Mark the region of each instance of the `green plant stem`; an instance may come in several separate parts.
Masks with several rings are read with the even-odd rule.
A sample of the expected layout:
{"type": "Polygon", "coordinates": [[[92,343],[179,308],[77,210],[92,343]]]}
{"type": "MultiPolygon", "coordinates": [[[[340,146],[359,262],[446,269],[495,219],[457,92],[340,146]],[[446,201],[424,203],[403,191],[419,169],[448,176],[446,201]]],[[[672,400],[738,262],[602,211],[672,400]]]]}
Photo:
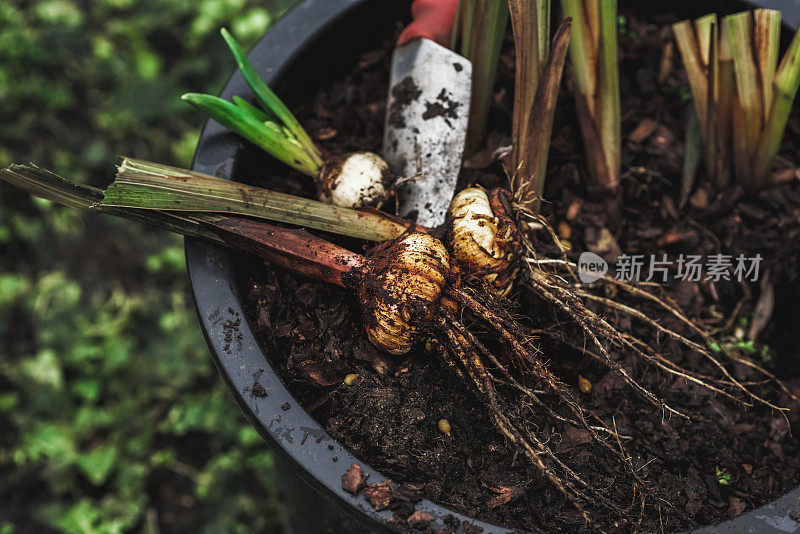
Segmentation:
{"type": "Polygon", "coordinates": [[[351,209],[273,191],[169,166],[124,157],[114,182],[105,190],[102,205],[107,206],[162,210],[170,212],[211,212],[241,215],[299,226],[370,241],[383,241],[396,238],[408,229],[409,223],[373,209],[351,209]]]}
{"type": "Polygon", "coordinates": [[[791,111],[793,103],[800,87],[800,30],[794,36],[791,43],[782,60],[774,81],[774,97],[771,110],[759,149],[758,157],[755,166],[756,176],[760,177],[760,185],[766,183],[774,160],[778,152],[791,111]]]}
{"type": "Polygon", "coordinates": [[[616,1],[606,0],[601,0],[599,14],[600,42],[599,40],[600,60],[599,71],[598,106],[600,115],[599,128],[608,171],[608,178],[609,182],[603,185],[609,188],[615,187],[618,182],[619,172],[621,161],[621,116],[618,59],[617,28],[617,10],[616,1]]]}
{"type": "Polygon", "coordinates": [[[485,136],[489,110],[494,92],[494,86],[501,48],[509,15],[508,4],[505,0],[462,0],[459,17],[461,24],[461,54],[473,63],[473,78],[470,117],[466,145],[467,152],[472,152],[479,147],[485,136]]]}

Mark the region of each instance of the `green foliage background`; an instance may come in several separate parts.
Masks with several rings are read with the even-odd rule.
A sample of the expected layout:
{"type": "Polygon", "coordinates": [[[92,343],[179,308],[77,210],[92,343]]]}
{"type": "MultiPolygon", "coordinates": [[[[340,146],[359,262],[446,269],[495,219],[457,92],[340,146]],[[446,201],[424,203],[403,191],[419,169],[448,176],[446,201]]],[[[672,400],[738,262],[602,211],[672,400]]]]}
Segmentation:
{"type": "MultiPolygon", "coordinates": [[[[127,222],[70,211],[26,196],[4,185],[0,186],[0,486],[0,533],[61,531],[73,533],[160,532],[193,530],[203,532],[276,531],[280,529],[269,450],[238,412],[211,363],[191,305],[180,238],[127,222]]],[[[225,25],[249,48],[295,0],[0,0],[0,165],[31,161],[82,182],[103,186],[110,181],[117,155],[124,154],[184,166],[189,164],[204,119],[178,98],[184,91],[218,92],[234,65],[217,30],[225,25]]]]}

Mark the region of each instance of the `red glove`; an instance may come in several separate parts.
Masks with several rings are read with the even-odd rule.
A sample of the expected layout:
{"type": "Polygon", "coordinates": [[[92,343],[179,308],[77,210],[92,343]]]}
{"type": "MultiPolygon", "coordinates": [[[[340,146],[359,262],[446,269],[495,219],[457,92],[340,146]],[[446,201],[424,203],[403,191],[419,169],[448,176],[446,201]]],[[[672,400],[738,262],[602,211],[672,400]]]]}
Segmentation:
{"type": "Polygon", "coordinates": [[[453,29],[460,0],[414,0],[411,8],[413,21],[401,34],[397,42],[398,47],[416,38],[427,38],[445,46],[450,47],[453,29]]]}

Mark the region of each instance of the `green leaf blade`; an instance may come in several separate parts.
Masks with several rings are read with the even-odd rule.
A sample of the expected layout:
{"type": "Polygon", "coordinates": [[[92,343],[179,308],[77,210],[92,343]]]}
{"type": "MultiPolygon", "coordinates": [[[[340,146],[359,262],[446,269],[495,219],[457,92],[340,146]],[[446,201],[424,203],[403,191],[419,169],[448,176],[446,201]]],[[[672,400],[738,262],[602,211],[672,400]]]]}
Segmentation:
{"type": "Polygon", "coordinates": [[[253,106],[245,103],[241,98],[234,104],[215,96],[195,93],[189,93],[182,96],[183,100],[200,109],[222,125],[238,134],[269,153],[284,163],[309,176],[316,178],[321,169],[295,141],[284,136],[279,128],[268,126],[273,123],[260,121],[266,115],[259,110],[253,111],[253,106]]]}
{"type": "Polygon", "coordinates": [[[224,27],[221,33],[232,53],[245,79],[259,104],[272,113],[288,128],[308,153],[310,158],[321,167],[323,162],[320,151],[313,141],[288,108],[260,77],[244,51],[235,39],[224,27]]]}

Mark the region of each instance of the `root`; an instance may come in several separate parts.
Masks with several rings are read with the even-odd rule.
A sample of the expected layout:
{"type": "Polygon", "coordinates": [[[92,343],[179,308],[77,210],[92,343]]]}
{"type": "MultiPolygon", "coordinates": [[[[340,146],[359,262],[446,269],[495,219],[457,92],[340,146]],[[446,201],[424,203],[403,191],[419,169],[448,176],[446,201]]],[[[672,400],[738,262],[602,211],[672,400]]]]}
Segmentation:
{"type": "MultiPolygon", "coordinates": [[[[608,365],[609,359],[605,348],[601,345],[595,332],[609,344],[630,350],[635,354],[668,374],[681,378],[747,406],[753,404],[742,399],[742,395],[754,402],[764,405],[783,414],[788,410],[779,406],[756,394],[744,384],[737,380],[723,364],[703,346],[672,330],[663,326],[643,312],[609,298],[601,297],[579,288],[562,288],[552,277],[548,277],[543,271],[530,267],[527,272],[526,285],[543,299],[554,304],[581,328],[597,349],[604,363],[608,365]],[[721,378],[708,377],[681,367],[660,354],[645,342],[629,334],[620,331],[585,306],[581,299],[591,300],[599,303],[608,309],[626,314],[640,321],[657,332],[665,335],[707,359],[721,374],[721,378]]],[[[648,300],[658,303],[685,323],[691,324],[695,332],[703,332],[678,310],[646,291],[624,284],[627,290],[640,296],[647,295],[648,300]]],[[[751,362],[747,362],[750,367],[777,383],[785,392],[787,388],[770,372],[751,362]]],[[[626,374],[622,374],[626,381],[641,393],[643,388],[626,374]]],[[[662,402],[658,401],[667,410],[680,415],[684,415],[662,402]]],[[[653,402],[654,398],[645,394],[645,398],[653,402]]],[[[617,363],[613,370],[622,370],[617,363]]],[[[736,358],[741,364],[747,361],[736,358]]]]}
{"type": "MultiPolygon", "coordinates": [[[[752,405],[719,388],[713,387],[713,383],[725,384],[732,387],[752,400],[782,413],[788,411],[755,394],[741,382],[732,377],[727,368],[703,346],[670,329],[664,327],[652,318],[635,309],[609,298],[600,297],[584,290],[575,273],[576,264],[567,260],[564,254],[560,260],[537,260],[532,254],[527,260],[529,271],[537,270],[535,266],[543,263],[564,266],[575,282],[570,290],[577,296],[597,302],[608,308],[624,313],[641,321],[650,327],[664,334],[707,359],[720,370],[725,380],[706,377],[680,368],[662,357],[650,347],[629,335],[619,333],[612,326],[613,336],[619,345],[618,333],[628,342],[622,341],[623,347],[632,348],[631,343],[640,347],[643,351],[634,348],[635,352],[649,360],[655,358],[658,362],[650,361],[664,370],[725,396],[736,400],[748,406],[752,405]],[[663,366],[672,367],[671,371],[663,366]]],[[[684,325],[707,342],[713,341],[712,335],[686,316],[677,305],[662,298],[633,284],[618,280],[609,275],[605,275],[600,281],[618,288],[633,296],[638,297],[653,303],[677,319],[684,325]]],[[[753,362],[730,353],[726,353],[727,358],[736,363],[748,367],[762,375],[794,400],[798,399],[774,374],[753,362]]],[[[558,239],[544,219],[539,216],[536,220],[548,230],[554,240],[558,239]]],[[[554,280],[564,280],[559,277],[553,277],[554,280]]],[[[737,305],[737,310],[742,304],[741,300],[737,305]]]]}
{"type": "MultiPolygon", "coordinates": [[[[468,343],[451,324],[453,318],[441,318],[439,326],[449,341],[448,348],[457,361],[470,377],[474,389],[486,403],[493,421],[503,435],[513,443],[575,507],[589,526],[595,524],[583,506],[583,502],[592,502],[592,499],[574,485],[575,481],[567,481],[553,471],[544,461],[543,456],[555,456],[546,444],[534,435],[524,436],[514,425],[501,407],[490,376],[476,354],[468,348],[468,343]]],[[[576,474],[572,473],[576,479],[582,481],[576,474]]]]}
{"type": "Polygon", "coordinates": [[[610,435],[616,435],[602,420],[600,416],[581,407],[579,399],[575,395],[561,380],[552,373],[542,359],[523,344],[519,325],[502,306],[494,310],[487,305],[479,302],[478,297],[474,298],[463,289],[449,287],[446,294],[470,310],[477,317],[481,317],[492,329],[498,333],[517,358],[528,364],[527,369],[547,387],[569,408],[576,419],[567,419],[556,414],[549,406],[545,405],[528,389],[521,385],[484,345],[467,330],[459,327],[461,334],[500,370],[512,386],[531,397],[534,403],[546,410],[551,417],[588,430],[594,439],[616,454],[618,451],[603,438],[597,434],[598,430],[610,435]],[[594,427],[587,422],[587,415],[600,423],[601,427],[594,427]]]}
{"type": "MultiPolygon", "coordinates": [[[[541,224],[561,251],[561,259],[537,260],[533,254],[530,242],[526,241],[530,256],[520,274],[520,281],[555,312],[558,321],[566,318],[579,329],[589,346],[583,346],[562,329],[534,330],[526,327],[507,302],[479,281],[469,277],[463,280],[466,285],[448,284],[442,292],[443,300],[453,302],[436,310],[434,324],[447,350],[442,359],[479,399],[499,431],[579,512],[587,524],[598,529],[602,528],[593,517],[595,510],[610,514],[621,523],[641,524],[647,504],[661,510],[663,506],[672,507],[660,499],[651,499],[647,483],[642,478],[624,444],[629,437],[620,435],[613,417],[610,424],[582,403],[582,399],[552,371],[536,339],[541,335],[546,335],[600,362],[617,375],[644,400],[665,412],[689,420],[689,415],[669,404],[634,377],[632,372],[612,357],[611,350],[627,352],[667,376],[678,378],[745,406],[761,404],[785,415],[786,411],[747,387],[757,382],[738,381],[723,363],[702,344],[712,341],[711,335],[691,319],[665,295],[660,297],[641,287],[607,277],[602,281],[636,298],[648,301],[676,319],[681,329],[689,329],[687,335],[666,327],[639,309],[616,300],[595,294],[579,280],[575,264],[571,263],[551,227],[539,215],[523,214],[527,219],[541,224]],[[533,415],[588,431],[592,442],[615,455],[624,476],[613,485],[624,492],[613,494],[583,477],[590,471],[578,473],[560,458],[548,444],[551,437],[533,424],[533,415]],[[621,313],[646,326],[658,339],[663,336],[699,355],[713,367],[705,374],[688,369],[660,353],[644,340],[615,326],[613,320],[593,311],[587,302],[594,302],[616,316],[621,313]],[[487,339],[502,346],[501,357],[487,346],[487,339]],[[563,271],[544,270],[530,264],[553,265],[563,271]],[[463,317],[452,315],[453,303],[460,305],[463,317]],[[465,317],[480,327],[462,322],[465,317]]],[[[749,366],[788,391],[770,372],[754,363],[734,357],[730,360],[749,366]]]]}
{"type": "Polygon", "coordinates": [[[488,409],[493,421],[502,434],[513,443],[577,509],[587,523],[596,527],[584,505],[591,504],[612,512],[622,520],[629,517],[629,511],[635,507],[644,510],[646,486],[638,475],[617,431],[606,426],[598,415],[581,407],[579,400],[569,388],[558,379],[536,355],[525,336],[521,335],[521,327],[506,311],[490,309],[464,290],[449,288],[445,294],[468,308],[500,337],[504,346],[520,359],[528,363],[535,377],[541,382],[568,408],[573,417],[564,417],[555,412],[551,404],[543,402],[535,392],[521,383],[507,367],[457,318],[444,312],[440,314],[439,328],[448,341],[447,346],[453,359],[445,358],[446,363],[461,378],[467,380],[488,409]],[[526,420],[517,415],[510,415],[503,407],[503,403],[494,383],[507,384],[520,393],[547,416],[570,425],[587,429],[595,442],[600,444],[619,458],[632,482],[633,494],[631,504],[624,508],[606,497],[603,489],[592,486],[561,460],[547,444],[548,438],[539,436],[536,430],[529,430],[526,420]],[[499,379],[483,364],[483,356],[503,378],[499,379]],[[596,419],[602,426],[590,425],[587,419],[596,419]],[[609,435],[614,442],[599,434],[609,435]]]}
{"type": "Polygon", "coordinates": [[[592,312],[573,294],[549,281],[541,271],[528,269],[529,276],[526,281],[529,288],[542,298],[567,315],[575,324],[579,326],[598,351],[602,362],[610,369],[616,372],[636,391],[649,402],[667,412],[688,419],[688,415],[668,405],[661,399],[638,382],[617,362],[613,360],[605,347],[600,341],[594,331],[595,328],[604,334],[617,331],[606,322],[606,321],[592,312]]]}
{"type": "MultiPolygon", "coordinates": [[[[717,367],[730,384],[738,390],[755,401],[778,411],[784,411],[788,409],[779,407],[754,393],[733,377],[720,361],[702,346],[692,341],[672,330],[664,327],[644,313],[618,302],[583,291],[577,291],[578,296],[599,302],[606,306],[636,318],[659,332],[664,334],[704,357],[717,367]]],[[[735,400],[739,400],[731,394],[713,386],[709,381],[705,380],[699,375],[691,373],[660,356],[648,346],[636,340],[640,344],[652,354],[654,363],[666,371],[686,379],[735,400]]],[[[751,366],[773,378],[772,374],[751,362],[751,366]]],[[[623,335],[627,346],[632,346],[630,335],[623,335]]],[[[635,349],[639,355],[645,353],[635,349]]],[[[749,404],[740,400],[745,405],[749,404]]]]}

